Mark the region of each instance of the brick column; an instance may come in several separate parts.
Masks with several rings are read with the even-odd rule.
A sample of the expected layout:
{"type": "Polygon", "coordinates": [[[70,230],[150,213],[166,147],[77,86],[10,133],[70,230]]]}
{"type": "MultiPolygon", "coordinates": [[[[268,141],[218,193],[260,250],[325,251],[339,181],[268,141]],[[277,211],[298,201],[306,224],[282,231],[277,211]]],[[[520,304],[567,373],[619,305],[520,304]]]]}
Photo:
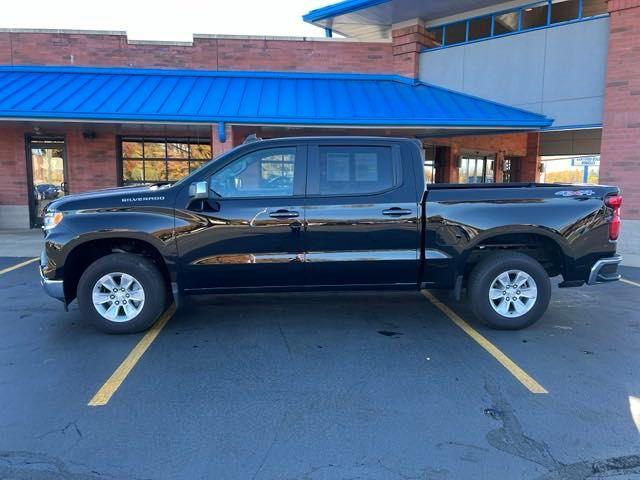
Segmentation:
{"type": "Polygon", "coordinates": [[[419,55],[422,49],[428,46],[432,46],[434,42],[427,32],[422,23],[418,21],[415,24],[392,29],[392,36],[393,71],[397,74],[413,78],[418,78],[419,72],[419,55]]]}
{"type": "Polygon", "coordinates": [[[233,129],[230,125],[226,124],[224,127],[224,143],[220,138],[219,125],[215,123],[212,127],[211,146],[212,144],[212,155],[214,158],[219,155],[233,148],[234,146],[234,135],[233,129]]]}
{"type": "Polygon", "coordinates": [[[460,154],[458,144],[452,143],[449,147],[445,147],[445,151],[443,165],[443,172],[442,181],[445,183],[457,183],[459,179],[458,178],[458,162],[460,154]]]}
{"type": "Polygon", "coordinates": [[[86,138],[83,134],[83,129],[78,127],[70,127],[66,132],[65,136],[67,157],[66,162],[67,175],[66,180],[70,193],[78,193],[117,186],[121,174],[117,166],[116,156],[117,146],[115,133],[101,130],[96,132],[94,137],[86,138]]]}
{"type": "Polygon", "coordinates": [[[503,151],[498,151],[496,155],[494,166],[494,179],[495,183],[502,183],[504,178],[503,172],[505,155],[503,151]]]}
{"type": "Polygon", "coordinates": [[[617,185],[622,188],[624,199],[623,214],[625,219],[640,220],[640,39],[640,0],[609,0],[608,7],[610,14],[608,60],[605,93],[603,132],[601,150],[600,183],[617,185]]]}
{"type": "Polygon", "coordinates": [[[518,181],[525,182],[538,182],[540,178],[540,173],[539,169],[540,165],[539,146],[540,133],[527,133],[526,154],[520,161],[519,176],[518,181]]]}

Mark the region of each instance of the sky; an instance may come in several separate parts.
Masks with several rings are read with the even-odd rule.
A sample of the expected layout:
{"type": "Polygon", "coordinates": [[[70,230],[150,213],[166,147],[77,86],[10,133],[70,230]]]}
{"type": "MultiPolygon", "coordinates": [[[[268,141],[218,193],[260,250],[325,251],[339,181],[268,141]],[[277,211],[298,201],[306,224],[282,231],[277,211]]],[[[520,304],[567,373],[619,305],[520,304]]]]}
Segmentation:
{"type": "Polygon", "coordinates": [[[337,2],[330,0],[112,0],[105,1],[85,0],[29,0],[25,1],[3,0],[1,4],[0,28],[77,29],[126,31],[130,39],[149,40],[191,41],[193,33],[247,35],[301,36],[324,36],[324,30],[302,22],[302,15],[313,9],[337,2]]]}

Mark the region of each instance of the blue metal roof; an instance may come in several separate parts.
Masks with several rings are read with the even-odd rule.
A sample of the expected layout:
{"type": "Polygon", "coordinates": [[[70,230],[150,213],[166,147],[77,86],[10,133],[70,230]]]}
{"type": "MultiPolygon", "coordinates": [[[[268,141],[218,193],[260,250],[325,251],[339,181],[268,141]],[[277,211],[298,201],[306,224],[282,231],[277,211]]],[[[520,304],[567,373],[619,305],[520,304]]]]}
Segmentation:
{"type": "Polygon", "coordinates": [[[202,123],[225,122],[240,124],[394,127],[474,127],[515,129],[548,127],[552,121],[544,116],[398,76],[387,75],[253,72],[235,72],[69,67],[0,67],[0,119],[30,119],[81,120],[119,122],[125,121],[202,123]]]}

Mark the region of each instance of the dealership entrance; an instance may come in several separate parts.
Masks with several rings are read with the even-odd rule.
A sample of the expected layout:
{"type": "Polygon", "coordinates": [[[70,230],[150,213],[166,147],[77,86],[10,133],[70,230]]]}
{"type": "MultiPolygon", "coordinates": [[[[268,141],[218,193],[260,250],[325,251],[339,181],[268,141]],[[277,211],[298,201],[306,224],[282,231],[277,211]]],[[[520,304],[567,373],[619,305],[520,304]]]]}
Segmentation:
{"type": "Polygon", "coordinates": [[[27,170],[29,181],[28,186],[30,226],[35,227],[42,226],[44,213],[48,204],[68,193],[66,180],[67,176],[66,167],[66,151],[64,137],[27,137],[26,139],[27,170]]]}

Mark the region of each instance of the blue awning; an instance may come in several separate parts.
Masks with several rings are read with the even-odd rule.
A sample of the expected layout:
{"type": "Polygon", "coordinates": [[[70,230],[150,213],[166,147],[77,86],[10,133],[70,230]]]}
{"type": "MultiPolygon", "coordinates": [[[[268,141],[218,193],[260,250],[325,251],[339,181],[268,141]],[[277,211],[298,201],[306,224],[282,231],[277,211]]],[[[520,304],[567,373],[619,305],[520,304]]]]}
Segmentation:
{"type": "Polygon", "coordinates": [[[544,116],[398,76],[349,74],[204,71],[71,67],[0,67],[0,120],[21,119],[79,120],[112,122],[231,123],[236,124],[437,128],[470,127],[509,129],[536,129],[549,126],[553,121],[544,116]]]}

